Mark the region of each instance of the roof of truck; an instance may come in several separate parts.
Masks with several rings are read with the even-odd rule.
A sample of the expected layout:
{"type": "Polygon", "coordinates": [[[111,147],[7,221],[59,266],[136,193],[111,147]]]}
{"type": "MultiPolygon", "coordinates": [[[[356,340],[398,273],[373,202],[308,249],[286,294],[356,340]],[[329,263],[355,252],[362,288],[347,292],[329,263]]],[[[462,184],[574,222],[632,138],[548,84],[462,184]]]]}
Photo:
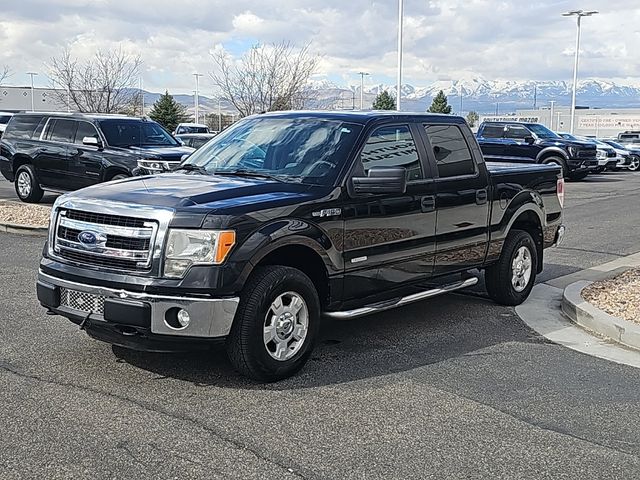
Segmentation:
{"type": "Polygon", "coordinates": [[[254,115],[254,117],[260,117],[264,116],[269,117],[294,118],[316,118],[342,121],[356,123],[368,123],[373,120],[391,118],[402,120],[421,118],[442,121],[444,118],[452,123],[466,123],[464,118],[456,115],[438,114],[423,112],[413,112],[378,110],[363,111],[315,110],[300,110],[298,111],[284,111],[270,112],[254,115]]]}

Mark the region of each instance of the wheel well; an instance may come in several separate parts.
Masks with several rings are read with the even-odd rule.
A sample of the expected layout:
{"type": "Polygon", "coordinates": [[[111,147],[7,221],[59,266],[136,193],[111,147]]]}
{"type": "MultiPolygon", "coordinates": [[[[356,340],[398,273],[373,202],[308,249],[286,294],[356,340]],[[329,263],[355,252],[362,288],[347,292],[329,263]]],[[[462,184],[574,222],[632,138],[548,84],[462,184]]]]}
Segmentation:
{"type": "Polygon", "coordinates": [[[560,153],[561,152],[553,151],[549,151],[542,154],[539,159],[539,163],[543,163],[546,160],[552,157],[561,158],[559,159],[566,160],[565,156],[560,153]]]}
{"type": "Polygon", "coordinates": [[[15,174],[20,166],[27,164],[32,164],[32,160],[28,156],[22,155],[15,155],[13,161],[13,173],[15,174]]]}
{"type": "Polygon", "coordinates": [[[329,299],[329,285],[328,274],[324,263],[319,254],[309,247],[301,245],[290,245],[278,248],[262,258],[258,264],[259,266],[270,265],[277,265],[286,266],[298,269],[304,273],[310,278],[317,290],[320,301],[323,306],[327,304],[329,299]]]}
{"type": "Polygon", "coordinates": [[[115,176],[120,174],[124,174],[125,175],[130,176],[130,173],[126,170],[121,168],[115,167],[111,167],[106,170],[105,175],[105,181],[109,181],[110,180],[115,176]]]}
{"type": "Polygon", "coordinates": [[[542,226],[538,216],[532,211],[528,211],[520,214],[512,225],[511,230],[517,229],[518,230],[522,230],[528,232],[532,237],[536,246],[538,262],[537,269],[538,273],[542,272],[543,260],[543,251],[544,239],[542,226]]]}

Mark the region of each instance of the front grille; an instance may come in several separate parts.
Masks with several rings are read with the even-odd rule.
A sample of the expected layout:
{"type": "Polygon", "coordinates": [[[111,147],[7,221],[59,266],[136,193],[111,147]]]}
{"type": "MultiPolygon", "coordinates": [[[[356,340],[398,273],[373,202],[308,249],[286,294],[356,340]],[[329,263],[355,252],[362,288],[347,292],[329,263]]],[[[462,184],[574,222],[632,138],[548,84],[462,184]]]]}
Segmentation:
{"type": "Polygon", "coordinates": [[[138,271],[145,271],[151,269],[153,246],[158,228],[158,222],[139,218],[98,213],[69,209],[61,209],[58,216],[53,243],[55,255],[70,262],[92,266],[104,267],[117,270],[138,271]]]}
{"type": "Polygon", "coordinates": [[[88,313],[90,312],[95,314],[104,315],[104,305],[105,297],[103,296],[74,290],[61,287],[60,296],[60,305],[66,307],[83,312],[88,313]]]}
{"type": "Polygon", "coordinates": [[[616,155],[615,151],[608,151],[607,153],[607,157],[610,158],[615,158],[616,156],[616,155]]]}
{"type": "Polygon", "coordinates": [[[578,158],[591,158],[596,157],[596,149],[583,149],[578,151],[578,158]]]}

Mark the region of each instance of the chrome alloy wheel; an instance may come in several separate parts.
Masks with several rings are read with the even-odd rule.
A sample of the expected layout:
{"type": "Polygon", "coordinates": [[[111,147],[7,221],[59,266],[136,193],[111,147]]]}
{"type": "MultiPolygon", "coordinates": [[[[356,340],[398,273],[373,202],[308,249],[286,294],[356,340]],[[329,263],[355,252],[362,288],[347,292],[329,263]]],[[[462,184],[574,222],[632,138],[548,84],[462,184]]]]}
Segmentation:
{"type": "Polygon", "coordinates": [[[31,177],[27,172],[23,171],[18,175],[17,182],[18,192],[22,198],[27,198],[31,193],[32,188],[31,177]]]}
{"type": "Polygon", "coordinates": [[[631,163],[629,164],[627,168],[632,171],[638,171],[640,168],[640,157],[634,155],[631,159],[631,163]]]}
{"type": "Polygon", "coordinates": [[[532,273],[532,256],[529,248],[525,246],[521,246],[517,251],[515,256],[512,261],[512,286],[517,293],[522,292],[528,286],[532,273]]]}
{"type": "Polygon", "coordinates": [[[285,292],[277,297],[270,306],[265,317],[263,338],[265,347],[272,358],[279,361],[286,361],[293,357],[300,349],[304,343],[308,332],[309,312],[305,300],[296,292],[285,292]]]}

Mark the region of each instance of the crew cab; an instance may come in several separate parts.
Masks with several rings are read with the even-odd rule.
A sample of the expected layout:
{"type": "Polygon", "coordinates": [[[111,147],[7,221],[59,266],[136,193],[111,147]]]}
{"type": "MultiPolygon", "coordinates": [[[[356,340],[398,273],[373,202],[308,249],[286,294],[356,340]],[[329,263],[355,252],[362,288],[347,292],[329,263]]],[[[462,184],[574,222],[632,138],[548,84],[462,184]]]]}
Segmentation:
{"type": "Polygon", "coordinates": [[[14,183],[17,196],[24,202],[39,202],[45,190],[60,192],[71,191],[102,182],[138,175],[168,171],[179,164],[183,156],[192,153],[194,149],[183,146],[158,124],[145,118],[134,118],[121,115],[46,113],[20,113],[11,118],[0,142],[0,171],[7,180],[14,183]]]}
{"type": "Polygon", "coordinates": [[[563,238],[562,211],[565,184],[558,165],[487,164],[465,120],[458,116],[388,112],[279,112],[252,116],[239,121],[189,157],[173,173],[125,179],[60,196],[53,206],[48,238],[36,283],[38,300],[51,313],[67,317],[96,339],[137,350],[168,351],[208,348],[213,342],[224,340],[230,361],[242,373],[257,380],[274,381],[294,374],[310,357],[322,318],[351,319],[475,285],[479,281],[474,269],[483,270],[488,295],[502,305],[518,305],[526,299],[543,267],[544,249],[559,243],[563,238]]]}
{"type": "Polygon", "coordinates": [[[565,139],[541,124],[517,122],[483,122],[480,126],[477,133],[477,140],[486,159],[493,161],[525,163],[553,164],[562,167],[563,177],[575,180],[584,179],[588,174],[590,169],[598,169],[597,149],[593,142],[565,139]]]}

